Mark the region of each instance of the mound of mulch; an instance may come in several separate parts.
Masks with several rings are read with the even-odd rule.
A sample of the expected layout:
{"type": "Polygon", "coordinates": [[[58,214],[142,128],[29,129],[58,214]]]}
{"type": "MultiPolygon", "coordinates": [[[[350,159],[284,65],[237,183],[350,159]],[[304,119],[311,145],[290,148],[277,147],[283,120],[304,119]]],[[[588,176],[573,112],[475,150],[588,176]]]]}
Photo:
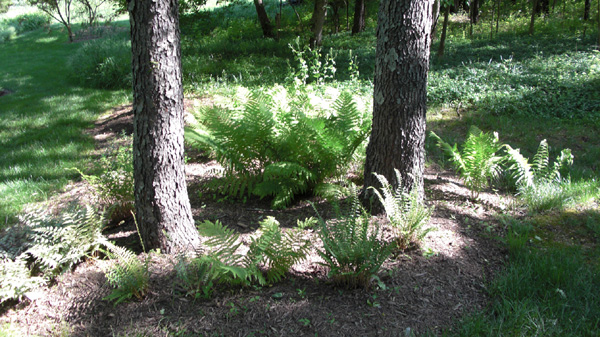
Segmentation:
{"type": "MultiPolygon", "coordinates": [[[[295,266],[285,281],[269,287],[218,288],[212,299],[193,298],[187,295],[175,281],[175,256],[151,254],[151,277],[149,293],[141,300],[114,305],[102,299],[111,292],[102,271],[111,261],[93,260],[82,263],[74,270],[61,276],[53,286],[46,288],[36,300],[23,302],[0,316],[0,324],[11,322],[25,335],[49,335],[66,330],[73,336],[201,336],[287,336],[292,335],[309,336],[398,336],[410,331],[418,333],[451,329],[454,322],[465,315],[483,310],[487,306],[486,283],[504,264],[506,253],[496,238],[502,234],[503,228],[495,220],[495,215],[504,210],[510,201],[496,194],[482,192],[478,200],[471,200],[469,191],[452,174],[430,167],[425,174],[427,201],[436,208],[430,224],[437,229],[427,235],[421,247],[397,253],[387,261],[369,289],[345,289],[332,284],[314,248],[307,261],[295,266]]],[[[187,166],[190,197],[195,220],[218,220],[229,227],[237,229],[245,242],[254,233],[260,220],[267,216],[274,216],[285,227],[295,226],[296,220],[316,215],[308,201],[314,202],[325,219],[334,216],[331,207],[317,198],[301,200],[288,209],[276,211],[270,209],[268,201],[253,199],[244,201],[230,200],[215,200],[205,190],[205,184],[219,168],[218,164],[209,160],[187,166]]],[[[124,108],[100,121],[92,132],[117,134],[122,130],[129,131],[131,121],[129,112],[124,108]]],[[[128,223],[106,234],[139,247],[134,223],[128,223]]],[[[307,230],[306,237],[316,239],[316,233],[307,230]]],[[[99,143],[108,142],[109,135],[98,139],[99,143]]]]}

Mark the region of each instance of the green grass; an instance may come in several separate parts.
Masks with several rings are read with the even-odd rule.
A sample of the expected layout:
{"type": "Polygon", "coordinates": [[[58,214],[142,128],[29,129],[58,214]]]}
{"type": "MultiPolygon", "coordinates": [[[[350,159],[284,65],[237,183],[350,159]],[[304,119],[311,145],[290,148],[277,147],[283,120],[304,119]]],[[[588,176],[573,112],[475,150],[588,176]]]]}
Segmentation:
{"type": "Polygon", "coordinates": [[[130,94],[125,91],[92,90],[74,85],[68,78],[67,60],[81,45],[77,43],[68,44],[66,34],[55,28],[51,34],[40,30],[18,36],[15,40],[5,43],[0,50],[0,86],[13,92],[0,98],[0,217],[0,228],[11,222],[26,204],[44,199],[78,177],[71,167],[85,168],[94,145],[92,138],[83,133],[100,114],[112,107],[130,101],[130,94]]]}

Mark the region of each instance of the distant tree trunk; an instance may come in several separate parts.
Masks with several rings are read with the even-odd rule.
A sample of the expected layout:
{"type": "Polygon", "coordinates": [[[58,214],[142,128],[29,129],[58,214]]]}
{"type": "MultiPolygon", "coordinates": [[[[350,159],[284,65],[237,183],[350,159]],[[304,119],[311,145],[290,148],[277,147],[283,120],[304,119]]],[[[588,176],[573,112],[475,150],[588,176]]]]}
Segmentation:
{"type": "Polygon", "coordinates": [[[477,24],[479,20],[480,15],[479,4],[479,0],[471,0],[469,8],[470,10],[470,20],[472,24],[477,24]]]}
{"type": "Polygon", "coordinates": [[[500,0],[496,0],[497,4],[496,23],[496,34],[498,34],[499,28],[500,9],[500,0]]]}
{"type": "MultiPolygon", "coordinates": [[[[393,169],[398,169],[401,175],[402,186],[409,190],[416,186],[420,187],[420,195],[423,196],[423,175],[425,156],[424,144],[426,127],[425,123],[427,90],[427,75],[429,67],[429,57],[432,14],[432,0],[381,0],[378,18],[376,59],[375,68],[373,120],[371,135],[366,154],[365,176],[362,197],[363,202],[369,207],[372,193],[368,186],[381,186],[372,172],[384,175],[393,186],[397,187],[399,183],[393,169]]],[[[381,205],[377,202],[371,206],[374,213],[381,211],[381,205]]]]}
{"type": "Polygon", "coordinates": [[[353,35],[362,32],[365,28],[365,17],[366,13],[365,8],[365,0],[356,0],[355,3],[353,23],[352,32],[353,35]]]}
{"type": "Polygon", "coordinates": [[[254,4],[256,9],[259,21],[263,32],[263,36],[268,38],[272,38],[274,37],[273,30],[273,26],[266,12],[264,5],[263,0],[254,0],[254,4]]]}
{"type": "Polygon", "coordinates": [[[432,13],[432,20],[431,37],[431,41],[432,43],[434,39],[437,32],[437,25],[440,11],[441,1],[442,0],[434,0],[433,4],[432,13]]]}
{"type": "Polygon", "coordinates": [[[339,33],[340,27],[340,9],[342,4],[339,0],[335,0],[331,2],[331,7],[333,12],[333,16],[334,34],[335,34],[339,33]]]}
{"type": "Polygon", "coordinates": [[[141,237],[147,249],[158,248],[167,253],[196,248],[200,241],[193,221],[187,192],[184,169],[183,114],[183,99],[178,6],[177,0],[130,0],[128,7],[130,15],[134,98],[134,135],[133,144],[135,209],[141,237]]]}
{"type": "Polygon", "coordinates": [[[584,14],[583,19],[587,21],[590,17],[591,1],[592,0],[585,0],[584,9],[584,14]]]}
{"type": "Polygon", "coordinates": [[[312,36],[310,39],[310,47],[313,48],[322,45],[323,30],[326,16],[327,12],[327,0],[315,0],[315,5],[312,17],[312,36]]]}
{"type": "Polygon", "coordinates": [[[538,6],[539,0],[533,0],[532,12],[531,17],[529,29],[529,35],[533,35],[534,31],[535,18],[536,14],[536,9],[538,6]]]}
{"type": "Polygon", "coordinates": [[[437,58],[439,59],[443,58],[445,47],[445,43],[446,39],[448,22],[449,20],[450,6],[446,6],[444,9],[444,18],[441,37],[440,38],[440,42],[437,53],[437,58]]]}
{"type": "Polygon", "coordinates": [[[550,7],[549,0],[539,0],[539,6],[538,13],[542,13],[549,14],[550,12],[550,7]]]}

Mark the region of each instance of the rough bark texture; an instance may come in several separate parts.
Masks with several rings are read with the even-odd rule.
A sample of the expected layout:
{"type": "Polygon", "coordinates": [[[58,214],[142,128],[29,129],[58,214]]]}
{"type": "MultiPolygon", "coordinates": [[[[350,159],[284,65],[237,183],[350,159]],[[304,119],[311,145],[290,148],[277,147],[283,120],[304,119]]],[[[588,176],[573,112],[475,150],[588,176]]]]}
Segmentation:
{"type": "Polygon", "coordinates": [[[180,38],[177,0],[130,0],[129,5],[133,55],[132,59],[134,94],[134,135],[133,144],[136,215],[143,241],[147,248],[158,248],[167,253],[193,248],[199,244],[199,238],[193,222],[186,186],[184,168],[183,127],[183,104],[182,77],[180,55],[180,38]]]}
{"type": "Polygon", "coordinates": [[[365,0],[356,0],[355,3],[353,23],[352,32],[353,35],[362,32],[365,28],[366,23],[365,22],[366,11],[365,10],[365,0]]]}
{"type": "Polygon", "coordinates": [[[274,37],[273,30],[273,26],[270,21],[265,9],[264,4],[262,0],[254,0],[254,4],[256,9],[259,21],[260,22],[264,37],[270,38],[274,37]]]}
{"type": "Polygon", "coordinates": [[[325,19],[327,12],[327,0],[315,0],[315,5],[312,17],[312,36],[310,39],[310,44],[311,48],[313,48],[322,45],[322,36],[325,19]]]}
{"type": "MultiPolygon", "coordinates": [[[[429,58],[432,15],[432,0],[381,0],[378,18],[374,92],[373,122],[372,131],[366,155],[365,178],[364,187],[380,185],[372,173],[376,172],[385,176],[396,187],[398,183],[394,171],[395,167],[400,171],[403,186],[410,190],[415,184],[420,187],[422,196],[422,179],[425,157],[424,145],[426,126],[425,120],[426,112],[426,103],[427,75],[429,67],[429,58]]],[[[372,193],[367,188],[363,192],[363,201],[369,206],[372,193]]],[[[375,212],[381,211],[379,204],[374,202],[372,209],[375,212]]]]}

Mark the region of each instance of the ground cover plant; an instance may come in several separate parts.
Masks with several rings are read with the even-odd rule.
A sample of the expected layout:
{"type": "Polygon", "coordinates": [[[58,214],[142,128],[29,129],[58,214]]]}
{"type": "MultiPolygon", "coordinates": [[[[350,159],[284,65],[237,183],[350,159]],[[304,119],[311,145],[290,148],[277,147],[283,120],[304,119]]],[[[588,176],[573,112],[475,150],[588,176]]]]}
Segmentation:
{"type": "MultiPolygon", "coordinates": [[[[0,47],[0,211],[3,259],[1,296],[23,301],[6,300],[0,307],[0,335],[336,335],[598,335],[599,211],[600,185],[597,171],[600,159],[598,54],[595,50],[595,21],[580,20],[582,1],[562,1],[546,15],[536,18],[534,36],[527,36],[529,1],[502,2],[499,31],[490,30],[492,1],[482,4],[481,22],[471,27],[465,14],[452,14],[444,58],[433,57],[430,74],[428,128],[449,144],[463,144],[474,124],[486,135],[500,134],[502,143],[520,150],[520,177],[545,171],[529,201],[524,187],[493,186],[481,187],[477,200],[454,172],[433,138],[427,138],[428,167],[424,175],[425,199],[412,219],[404,205],[416,203],[406,191],[379,191],[389,209],[386,215],[368,217],[355,211],[340,217],[327,199],[300,193],[282,210],[272,210],[272,199],[246,194],[246,198],[215,196],[205,188],[216,181],[216,172],[228,166],[217,163],[218,147],[195,146],[188,149],[186,170],[194,216],[199,223],[209,223],[240,251],[212,255],[171,257],[157,252],[145,254],[132,220],[101,230],[114,246],[112,259],[75,259],[72,240],[42,236],[52,247],[42,251],[68,254],[57,270],[66,271],[48,282],[30,256],[16,260],[15,246],[2,242],[27,235],[17,215],[30,213],[32,202],[41,201],[53,220],[66,217],[65,205],[90,198],[92,190],[75,167],[89,177],[100,177],[116,168],[94,168],[121,129],[130,134],[131,113],[121,105],[131,100],[126,90],[93,88],[72,78],[67,67],[69,56],[84,47],[82,41],[69,44],[58,26],[14,34],[0,47]],[[396,222],[414,223],[417,232],[401,252],[387,247],[402,230],[393,229],[396,222]],[[312,245],[296,244],[307,255],[281,254],[288,233],[312,240],[312,245]],[[573,165],[556,180],[552,160],[561,157],[562,149],[571,149],[573,165]],[[220,274],[236,275],[243,285],[226,283],[220,274]],[[298,220],[317,216],[311,202],[321,217],[298,226],[298,220]],[[419,228],[437,228],[425,235],[419,228]],[[225,258],[237,261],[226,265],[225,258]]],[[[375,7],[370,10],[366,30],[353,36],[343,26],[343,5],[336,4],[342,28],[336,35],[333,21],[328,24],[321,56],[305,50],[312,5],[283,5],[279,39],[264,39],[252,3],[208,4],[182,17],[184,79],[189,113],[201,105],[227,116],[246,112],[248,97],[286,91],[286,95],[273,95],[273,102],[292,101],[307,115],[322,113],[322,119],[309,119],[323,139],[321,124],[339,114],[331,104],[349,91],[361,112],[367,115],[373,75],[375,7]]],[[[347,180],[361,184],[360,154],[349,169],[335,158],[335,176],[346,180],[338,192],[350,185],[347,180]]],[[[258,104],[263,115],[281,115],[278,104],[258,104]]],[[[128,190],[126,179],[106,179],[113,191],[128,190]]],[[[119,152],[106,163],[119,166],[129,161],[119,152]]],[[[84,35],[76,24],[76,36],[88,36],[96,44],[96,34],[84,35]]],[[[270,14],[280,9],[273,3],[265,3],[270,14]]],[[[323,164],[317,159],[307,170],[323,164]]],[[[273,176],[280,187],[283,179],[273,176]]]]}

